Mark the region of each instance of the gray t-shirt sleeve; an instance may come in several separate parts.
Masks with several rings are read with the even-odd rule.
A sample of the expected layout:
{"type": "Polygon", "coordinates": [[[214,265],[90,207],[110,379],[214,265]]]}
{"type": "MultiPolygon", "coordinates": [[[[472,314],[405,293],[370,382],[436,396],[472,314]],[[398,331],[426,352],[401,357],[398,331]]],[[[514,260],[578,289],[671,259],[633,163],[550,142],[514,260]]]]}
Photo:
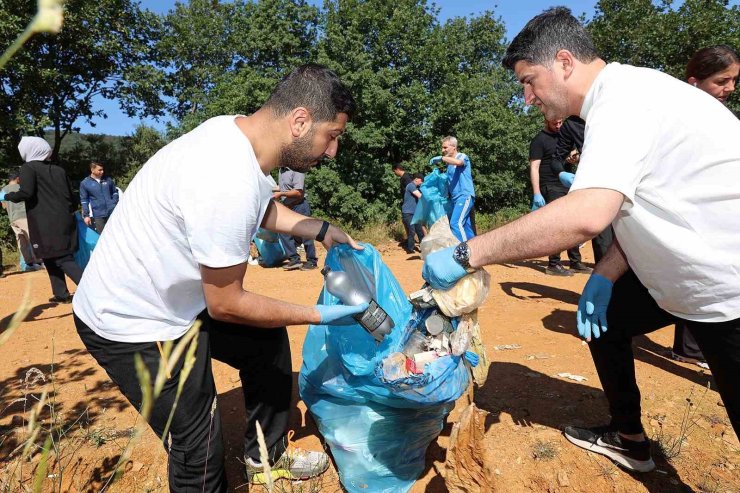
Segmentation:
{"type": "Polygon", "coordinates": [[[297,190],[304,190],[305,174],[303,173],[295,172],[293,173],[292,184],[292,189],[297,190]]]}

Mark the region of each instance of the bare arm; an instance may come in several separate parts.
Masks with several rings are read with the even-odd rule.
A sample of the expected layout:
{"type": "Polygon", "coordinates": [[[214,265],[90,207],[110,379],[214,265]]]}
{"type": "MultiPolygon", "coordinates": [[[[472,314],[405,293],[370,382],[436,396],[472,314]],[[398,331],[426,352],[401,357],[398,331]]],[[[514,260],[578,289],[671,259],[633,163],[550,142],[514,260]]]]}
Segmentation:
{"type": "Polygon", "coordinates": [[[303,199],[304,195],[304,191],[300,189],[293,189],[293,190],[273,192],[273,197],[274,199],[278,200],[282,197],[288,198],[303,199]]]}
{"type": "Polygon", "coordinates": [[[411,192],[413,196],[417,198],[417,199],[421,198],[422,195],[420,191],[416,190],[411,192]]]}
{"type": "Polygon", "coordinates": [[[596,188],[575,191],[552,203],[504,226],[472,239],[468,242],[471,252],[470,265],[477,268],[486,265],[539,257],[567,249],[594,237],[606,228],[618,213],[624,199],[622,194],[613,190],[596,188]]]}
{"type": "Polygon", "coordinates": [[[448,156],[442,156],[442,161],[448,164],[455,166],[461,166],[465,164],[466,163],[462,160],[458,159],[454,157],[448,156]]]}
{"type": "Polygon", "coordinates": [[[541,161],[541,159],[531,159],[530,162],[530,178],[533,190],[533,194],[540,194],[539,177],[539,172],[541,161]]]}
{"type": "Polygon", "coordinates": [[[313,307],[292,304],[243,290],[242,286],[247,264],[245,263],[234,266],[216,269],[200,265],[202,284],[209,315],[215,319],[226,322],[242,324],[264,328],[272,328],[290,325],[317,324],[321,318],[319,312],[313,307]]]}
{"type": "Polygon", "coordinates": [[[604,256],[595,267],[594,272],[601,275],[614,283],[618,279],[629,269],[629,265],[618,241],[615,237],[614,240],[607,250],[604,256]]]}
{"type": "MultiPolygon", "coordinates": [[[[261,227],[274,232],[281,233],[288,233],[294,236],[310,239],[316,238],[320,231],[323,224],[322,220],[307,217],[291,210],[285,206],[275,201],[271,201],[263,220],[261,227]]],[[[328,250],[335,243],[346,243],[355,249],[362,249],[351,237],[338,228],[333,226],[329,226],[322,243],[328,250]]]]}

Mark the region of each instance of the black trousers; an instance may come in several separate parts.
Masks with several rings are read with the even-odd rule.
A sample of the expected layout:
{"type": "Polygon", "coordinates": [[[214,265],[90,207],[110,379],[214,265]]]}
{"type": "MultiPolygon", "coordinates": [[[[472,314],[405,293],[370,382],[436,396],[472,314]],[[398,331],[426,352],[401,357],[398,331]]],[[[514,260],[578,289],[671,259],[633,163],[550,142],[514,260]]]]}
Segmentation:
{"type": "MultiPolygon", "coordinates": [[[[245,455],[259,462],[259,455],[255,423],[259,420],[272,461],[276,460],[285,450],[285,439],[292,392],[292,370],[290,348],[286,328],[264,329],[215,321],[205,311],[198,316],[202,322],[196,354],[196,362],[187,379],[179,399],[166,443],[171,444],[167,450],[170,492],[226,492],[227,486],[224,465],[224,449],[220,416],[210,358],[224,362],[238,369],[243,386],[247,426],[244,438],[245,455]]],[[[138,353],[154,378],[161,359],[156,342],[132,343],[115,342],[99,337],[75,315],[74,319],[78,333],[89,352],[105,370],[133,406],[140,410],[142,397],[140,386],[134,367],[134,355],[138,353]]],[[[160,438],[175,400],[183,360],[176,365],[154,406],[149,422],[152,429],[160,438]]]]}
{"type": "Polygon", "coordinates": [[[69,296],[69,292],[67,286],[65,278],[65,274],[78,286],[84,270],[74,261],[73,255],[69,254],[61,257],[49,258],[42,258],[49,277],[53,295],[61,298],[69,296]]]}
{"type": "Polygon", "coordinates": [[[605,255],[609,247],[613,241],[613,231],[612,226],[608,226],[605,230],[591,240],[594,253],[595,263],[598,263],[605,255]]]}
{"type": "Polygon", "coordinates": [[[405,249],[409,252],[413,252],[415,247],[415,236],[418,237],[419,243],[424,237],[423,229],[421,224],[412,225],[411,222],[413,218],[413,214],[407,213],[402,213],[402,220],[406,234],[406,240],[405,249]]]}
{"type": "MultiPolygon", "coordinates": [[[[541,189],[542,194],[548,204],[567,195],[568,191],[565,187],[559,187],[555,185],[543,185],[541,189]]],[[[568,257],[571,263],[580,262],[582,259],[579,248],[580,247],[576,246],[567,250],[568,257]]],[[[558,253],[550,255],[548,259],[548,265],[552,267],[561,263],[561,254],[559,251],[558,253]]]]}
{"type": "Polygon", "coordinates": [[[682,320],[661,309],[632,271],[628,271],[614,284],[612,297],[607,312],[608,331],[599,338],[592,340],[589,346],[600,380],[609,404],[612,427],[626,434],[636,434],[643,431],[641,423],[640,392],[636,381],[632,342],[634,336],[648,333],[678,322],[683,322],[694,337],[707,361],[735,432],[740,436],[740,381],[737,377],[740,373],[740,319],[718,323],[704,323],[682,320]]]}
{"type": "Polygon", "coordinates": [[[93,225],[95,230],[99,235],[103,232],[105,225],[106,225],[109,218],[107,217],[93,217],[92,220],[93,225]]]}

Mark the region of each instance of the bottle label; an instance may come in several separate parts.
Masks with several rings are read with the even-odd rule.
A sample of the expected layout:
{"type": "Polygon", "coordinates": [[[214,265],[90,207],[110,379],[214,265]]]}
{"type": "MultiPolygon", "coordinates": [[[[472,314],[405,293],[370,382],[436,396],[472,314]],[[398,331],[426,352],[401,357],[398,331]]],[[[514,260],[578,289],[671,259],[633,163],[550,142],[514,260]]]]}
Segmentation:
{"type": "Polygon", "coordinates": [[[385,321],[388,317],[387,313],[379,306],[375,300],[371,300],[367,309],[362,313],[354,316],[361,326],[372,333],[378,329],[385,321]]]}

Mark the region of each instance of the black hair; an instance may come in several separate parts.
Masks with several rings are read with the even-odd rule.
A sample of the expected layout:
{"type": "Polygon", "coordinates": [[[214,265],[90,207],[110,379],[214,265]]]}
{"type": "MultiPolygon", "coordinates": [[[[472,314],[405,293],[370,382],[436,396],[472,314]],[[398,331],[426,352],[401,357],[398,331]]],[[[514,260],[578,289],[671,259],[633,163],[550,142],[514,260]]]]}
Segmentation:
{"type": "Polygon", "coordinates": [[[558,52],[563,49],[570,51],[580,62],[588,63],[599,57],[591,37],[567,7],[553,7],[531,19],[513,40],[507,50],[502,62],[505,67],[512,70],[517,62],[524,61],[534,65],[540,65],[549,67],[558,52]]]}
{"type": "Polygon", "coordinates": [[[334,121],[338,113],[345,113],[351,119],[356,110],[356,104],[352,95],[336,74],[324,66],[316,64],[307,64],[299,67],[283,78],[276,86],[264,106],[266,108],[270,108],[277,117],[284,116],[297,107],[305,107],[310,113],[312,119],[317,122],[334,121]]]}
{"type": "Polygon", "coordinates": [[[424,175],[421,173],[416,173],[413,175],[413,179],[424,179],[424,175]]]}
{"type": "Polygon", "coordinates": [[[405,170],[404,166],[402,164],[398,163],[394,163],[392,166],[392,170],[405,170]]]}
{"type": "Polygon", "coordinates": [[[686,67],[686,79],[693,77],[701,81],[709,77],[718,72],[725,70],[734,63],[740,63],[740,57],[737,52],[727,45],[717,45],[699,49],[689,61],[686,67]]]}

